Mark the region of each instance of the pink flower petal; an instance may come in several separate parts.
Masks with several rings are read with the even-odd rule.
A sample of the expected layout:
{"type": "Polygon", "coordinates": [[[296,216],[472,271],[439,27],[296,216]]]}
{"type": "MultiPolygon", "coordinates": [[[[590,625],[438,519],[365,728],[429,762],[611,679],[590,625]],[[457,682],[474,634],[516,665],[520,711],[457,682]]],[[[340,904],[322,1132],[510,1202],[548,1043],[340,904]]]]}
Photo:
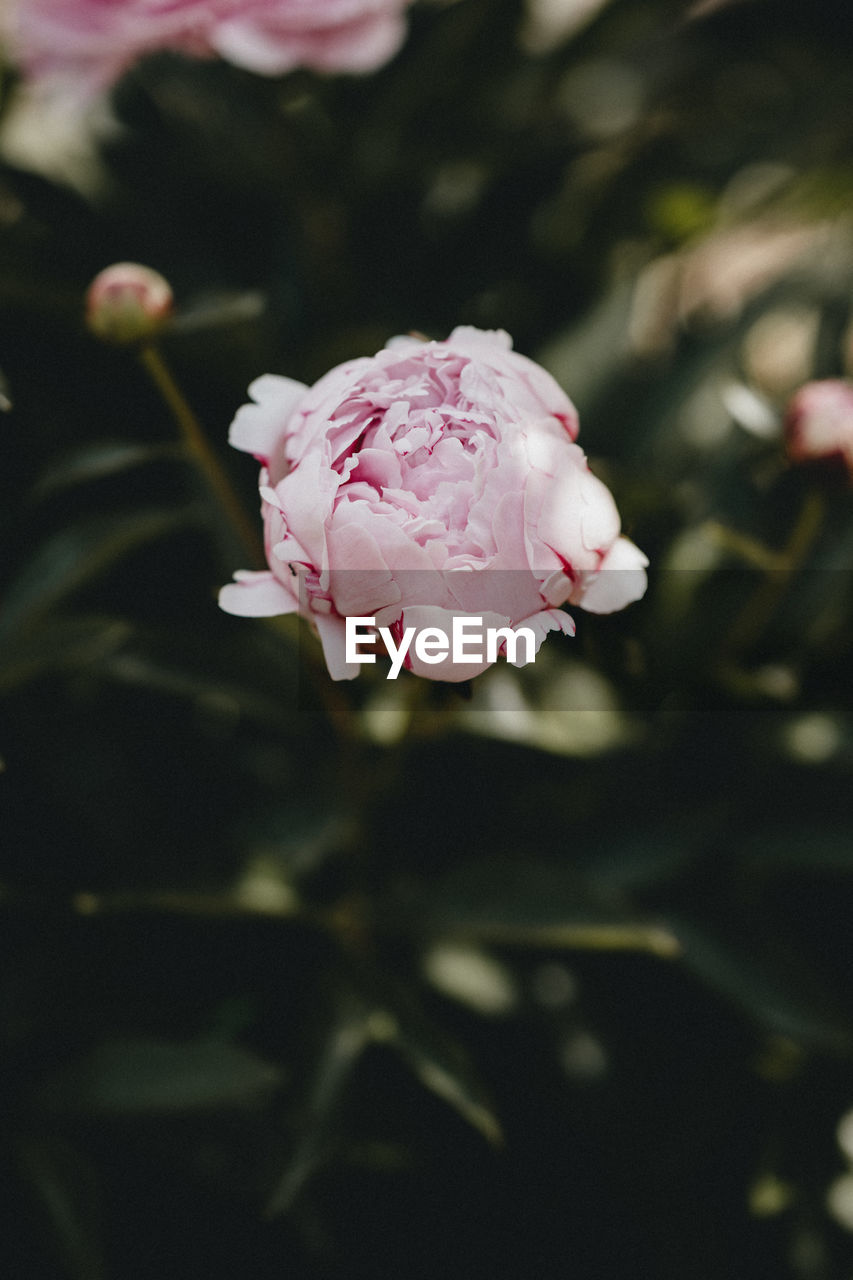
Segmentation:
{"type": "Polygon", "coordinates": [[[342,618],[332,615],[316,614],[313,619],[321,641],[324,656],[331,678],[335,680],[352,679],[359,675],[361,669],[360,664],[346,662],[346,648],[345,623],[342,618]]]}
{"type": "Polygon", "coordinates": [[[645,571],[649,560],[628,538],[620,537],[609,550],[597,571],[585,578],[580,588],[571,598],[572,603],[580,604],[586,611],[597,614],[607,614],[617,611],[638,600],[644,595],[647,585],[647,576],[645,571]]]}
{"type": "Polygon", "coordinates": [[[218,605],[226,612],[241,617],[259,617],[274,616],[295,612],[298,607],[298,600],[276,580],[271,572],[238,571],[234,576],[235,582],[225,586],[219,591],[218,605]]]}
{"type": "Polygon", "coordinates": [[[229,431],[229,442],[233,447],[252,454],[263,462],[267,463],[284,433],[291,413],[307,390],[305,385],[288,378],[267,374],[250,383],[249,392],[255,402],[255,405],[245,405],[237,412],[229,431]]]}
{"type": "Polygon", "coordinates": [[[8,16],[0,5],[0,16],[12,51],[30,77],[58,78],[77,83],[90,93],[109,84],[144,54],[167,48],[194,57],[219,56],[259,74],[277,75],[300,65],[324,72],[364,73],[379,68],[398,51],[407,33],[404,12],[412,0],[216,0],[170,0],[166,3],[143,0],[10,0],[8,16]]]}

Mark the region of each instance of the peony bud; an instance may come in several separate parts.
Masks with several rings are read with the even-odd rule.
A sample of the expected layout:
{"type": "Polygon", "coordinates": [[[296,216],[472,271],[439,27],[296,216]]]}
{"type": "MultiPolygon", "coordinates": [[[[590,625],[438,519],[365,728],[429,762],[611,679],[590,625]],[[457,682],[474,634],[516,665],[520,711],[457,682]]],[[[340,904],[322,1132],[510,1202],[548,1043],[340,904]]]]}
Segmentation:
{"type": "Polygon", "coordinates": [[[784,427],[787,452],[792,461],[799,462],[821,459],[836,459],[842,461],[853,478],[853,383],[840,379],[828,379],[806,383],[793,396],[786,411],[784,427]]]}
{"type": "Polygon", "coordinates": [[[117,263],[100,272],[89,287],[86,297],[86,323],[90,330],[102,340],[117,344],[129,344],[152,338],[160,330],[171,315],[173,299],[171,287],[162,275],[147,267],[134,263],[117,263]]]}

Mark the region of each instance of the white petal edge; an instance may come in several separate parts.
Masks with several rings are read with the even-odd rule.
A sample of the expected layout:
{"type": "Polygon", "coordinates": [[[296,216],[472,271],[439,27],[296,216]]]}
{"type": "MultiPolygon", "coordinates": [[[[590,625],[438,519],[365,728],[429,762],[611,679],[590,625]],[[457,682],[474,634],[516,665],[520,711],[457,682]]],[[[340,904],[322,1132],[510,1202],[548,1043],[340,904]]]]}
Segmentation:
{"type": "Polygon", "coordinates": [[[352,679],[358,676],[361,670],[361,663],[347,663],[345,655],[345,621],[340,617],[313,612],[312,617],[321,641],[324,656],[330,676],[334,680],[352,679]]]}
{"type": "MultiPolygon", "coordinates": [[[[552,631],[559,631],[572,638],[576,631],[576,626],[572,617],[561,608],[546,609],[526,618],[515,626],[516,632],[525,626],[533,631],[535,639],[535,651],[537,655],[547,634],[552,631]]],[[[523,662],[517,661],[511,665],[524,666],[523,662]]]]}
{"type": "Polygon", "coordinates": [[[277,616],[297,611],[298,602],[274,577],[271,572],[244,571],[236,572],[234,583],[226,585],[220,590],[218,599],[219,607],[227,613],[242,617],[262,617],[277,616]]]}
{"type": "Polygon", "coordinates": [[[504,330],[481,330],[473,326],[461,325],[453,329],[447,340],[447,345],[469,353],[497,347],[503,351],[508,351],[512,349],[512,337],[504,330]]]}
{"type": "Polygon", "coordinates": [[[590,613],[605,614],[615,612],[640,599],[646,591],[648,558],[627,538],[619,537],[603,559],[598,571],[588,576],[579,593],[573,594],[571,603],[578,604],[590,613]]]}
{"type": "Polygon", "coordinates": [[[282,436],[287,422],[299,401],[308,390],[307,385],[280,375],[266,374],[254,380],[247,389],[255,403],[243,405],[238,411],[229,429],[229,443],[234,447],[264,460],[269,458],[282,436]]]}

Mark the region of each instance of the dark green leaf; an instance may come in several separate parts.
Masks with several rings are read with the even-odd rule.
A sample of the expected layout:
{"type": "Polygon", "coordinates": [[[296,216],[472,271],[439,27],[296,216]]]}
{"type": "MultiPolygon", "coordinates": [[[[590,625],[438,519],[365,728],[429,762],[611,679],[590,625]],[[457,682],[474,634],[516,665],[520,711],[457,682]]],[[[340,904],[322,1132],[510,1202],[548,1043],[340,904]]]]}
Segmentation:
{"type": "Polygon", "coordinates": [[[809,876],[838,873],[849,874],[853,867],[853,827],[840,823],[836,826],[822,829],[813,822],[807,825],[792,825],[783,829],[768,828],[745,842],[742,852],[745,868],[760,875],[805,873],[809,876]]]}
{"type": "Polygon", "coordinates": [[[312,1068],[310,1085],[300,1132],[285,1169],[267,1203],[267,1214],[272,1217],[290,1210],[308,1181],[334,1150],[333,1135],[336,1121],[354,1070],[372,1039],[369,1028],[370,1012],[357,996],[345,996],[337,1003],[312,1068]]]}
{"type": "Polygon", "coordinates": [[[491,1144],[500,1145],[503,1139],[501,1126],[491,1101],[471,1061],[459,1043],[446,1034],[437,1022],[426,1015],[408,995],[395,994],[390,997],[387,1008],[374,1011],[370,1024],[374,1038],[391,1044],[424,1086],[450,1106],[491,1144]]]}
{"type": "MultiPolygon", "coordinates": [[[[434,884],[422,900],[418,895],[414,909],[408,904],[410,927],[415,931],[497,945],[516,945],[551,948],[634,949],[670,956],[678,953],[678,942],[664,925],[631,910],[615,895],[598,894],[574,867],[561,863],[527,859],[522,862],[494,859],[470,860],[434,884]]],[[[408,918],[394,911],[395,919],[408,918]]]]}
{"type": "Polygon", "coordinates": [[[58,1259],[63,1273],[71,1280],[101,1280],[106,1275],[101,1238],[100,1204],[94,1171],[82,1154],[55,1137],[31,1137],[22,1142],[20,1157],[21,1171],[34,1199],[37,1217],[44,1223],[44,1232],[36,1246],[39,1251],[58,1259]]]}
{"type": "Polygon", "coordinates": [[[279,726],[286,721],[286,706],[261,694],[203,672],[169,665],[142,653],[130,652],[117,652],[113,648],[101,668],[104,678],[188,700],[196,704],[200,712],[225,722],[233,721],[237,717],[244,717],[259,725],[279,726]]]}
{"type": "Polygon", "coordinates": [[[502,1142],[501,1127],[485,1090],[464,1050],[422,1011],[414,995],[367,965],[357,964],[349,975],[358,977],[361,991],[341,994],[314,1067],[303,1132],[267,1205],[270,1216],[289,1210],[312,1175],[334,1152],[336,1122],[355,1068],[369,1045],[386,1045],[398,1053],[423,1086],[438,1096],[495,1146],[502,1142]]]}
{"type": "Polygon", "coordinates": [[[357,980],[363,999],[370,1004],[366,1025],[369,1036],[375,1042],[387,1044],[395,1049],[426,1088],[442,1098],[491,1143],[498,1144],[502,1141],[501,1127],[487,1093],[473,1063],[465,1050],[423,1007],[415,987],[397,979],[389,972],[362,960],[358,966],[351,966],[351,977],[357,980]]]}
{"type": "Polygon", "coordinates": [[[229,328],[255,322],[263,315],[267,305],[266,296],[257,290],[235,292],[221,290],[214,293],[208,293],[196,299],[193,305],[186,307],[172,323],[171,330],[173,334],[205,333],[209,330],[220,328],[229,328]]]}
{"type": "Polygon", "coordinates": [[[31,625],[83,586],[109,569],[126,555],[145,544],[167,536],[199,518],[199,510],[191,505],[179,508],[155,509],[94,519],[68,527],[50,537],[40,548],[12,583],[6,596],[0,628],[0,652],[18,630],[31,625]]]}
{"type": "Polygon", "coordinates": [[[47,1109],[76,1114],[122,1117],[170,1114],[182,1115],[218,1109],[248,1109],[263,1105],[282,1082],[279,1069],[249,1050],[229,1042],[212,1039],[198,1039],[180,1043],[142,1038],[105,1042],[82,1060],[73,1063],[48,1080],[40,1092],[39,1101],[47,1109]]]}
{"type": "Polygon", "coordinates": [[[806,958],[793,952],[789,945],[771,950],[756,939],[748,946],[721,936],[703,924],[677,919],[669,922],[679,942],[685,967],[767,1029],[809,1047],[826,1051],[848,1053],[853,1049],[853,1024],[839,1003],[811,969],[806,958]]]}
{"type": "Polygon", "coordinates": [[[24,685],[48,672],[60,670],[67,671],[89,669],[120,649],[132,634],[133,628],[127,621],[107,616],[93,615],[59,616],[51,620],[51,625],[21,638],[21,644],[10,644],[0,675],[0,692],[6,692],[24,685]]]}
{"type": "Polygon", "coordinates": [[[42,473],[33,491],[34,499],[41,500],[52,497],[63,490],[81,484],[106,478],[166,458],[181,456],[178,447],[169,444],[149,445],[118,441],[104,441],[90,444],[62,458],[42,473]]]}

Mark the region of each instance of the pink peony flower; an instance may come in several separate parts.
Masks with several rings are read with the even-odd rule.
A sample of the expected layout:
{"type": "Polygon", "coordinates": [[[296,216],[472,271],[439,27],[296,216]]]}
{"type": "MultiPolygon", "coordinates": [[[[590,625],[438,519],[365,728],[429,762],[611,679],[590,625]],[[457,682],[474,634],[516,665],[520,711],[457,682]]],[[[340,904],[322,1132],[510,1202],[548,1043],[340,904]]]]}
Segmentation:
{"type": "Polygon", "coordinates": [[[828,379],[807,383],[794,394],[788,405],[784,426],[787,450],[790,458],[796,462],[827,458],[841,459],[853,477],[853,383],[840,379],[828,379]]]}
{"type": "MultiPolygon", "coordinates": [[[[590,472],[584,453],[575,442],[579,422],[573,404],[546,371],[512,349],[508,334],[459,326],[445,342],[395,337],[375,357],[355,359],[332,370],[311,388],[283,377],[266,374],[249,387],[254,403],[239,409],[231,428],[230,443],[255,455],[263,465],[260,482],[268,571],[240,573],[219,595],[222,609],[241,616],[301,613],[319,634],[330,673],[335,680],[358,675],[359,665],[346,661],[345,618],[368,617],[400,639],[407,629],[437,627],[450,636],[454,616],[483,616],[486,626],[530,627],[539,645],[549,630],[573,634],[574,622],[559,606],[567,602],[601,614],[623,608],[646,590],[645,556],[620,533],[620,519],[609,489],[590,472]]],[[[411,648],[405,664],[418,674],[442,680],[463,680],[485,669],[490,663],[421,662],[411,648]]]]}
{"type": "Polygon", "coordinates": [[[275,76],[300,66],[326,72],[371,72],[386,62],[401,46],[406,30],[403,12],[412,0],[12,0],[7,27],[11,49],[28,75],[38,78],[62,76],[94,90],[112,83],[143,54],[166,49],[197,57],[218,56],[256,73],[275,76]]]}

